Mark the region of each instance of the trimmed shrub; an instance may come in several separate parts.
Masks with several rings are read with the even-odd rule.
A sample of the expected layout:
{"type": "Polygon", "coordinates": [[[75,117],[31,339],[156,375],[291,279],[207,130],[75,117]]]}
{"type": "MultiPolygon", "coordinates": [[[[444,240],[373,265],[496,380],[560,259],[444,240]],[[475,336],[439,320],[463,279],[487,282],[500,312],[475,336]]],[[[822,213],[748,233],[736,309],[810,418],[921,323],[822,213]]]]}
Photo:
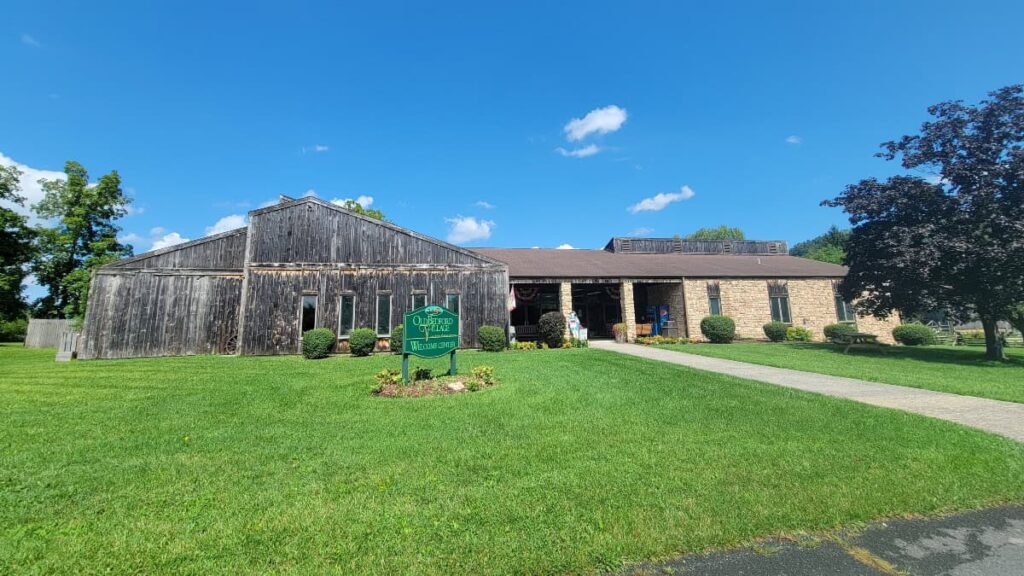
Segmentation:
{"type": "Polygon", "coordinates": [[[7,321],[0,321],[0,342],[24,342],[27,331],[28,321],[22,317],[7,321]]]}
{"type": "Polygon", "coordinates": [[[703,336],[713,343],[731,343],[735,337],[735,323],[731,317],[720,315],[705,316],[700,323],[700,328],[703,336]]]}
{"type": "Polygon", "coordinates": [[[854,324],[848,323],[834,323],[836,324],[831,324],[824,327],[823,332],[826,339],[830,340],[834,340],[843,336],[849,335],[858,332],[857,328],[854,324]]]}
{"type": "Polygon", "coordinates": [[[389,344],[389,349],[396,354],[401,354],[403,348],[404,326],[400,324],[392,328],[389,344]]]}
{"type": "Polygon", "coordinates": [[[480,327],[477,334],[477,338],[482,349],[489,352],[499,352],[505,349],[507,344],[505,331],[501,327],[490,325],[485,325],[480,327]]]}
{"type": "Polygon", "coordinates": [[[373,353],[376,346],[377,337],[375,331],[369,328],[358,328],[351,332],[349,338],[349,345],[350,351],[353,356],[367,356],[373,353]]]}
{"type": "Polygon", "coordinates": [[[776,321],[763,324],[763,329],[764,333],[769,340],[773,342],[781,342],[786,339],[787,331],[790,327],[787,323],[776,321]]]}
{"type": "Polygon", "coordinates": [[[813,334],[809,329],[798,326],[794,326],[787,329],[785,335],[785,340],[799,342],[811,342],[813,339],[813,334]]]}
{"type": "Polygon", "coordinates": [[[907,346],[929,345],[933,345],[937,343],[937,339],[933,329],[923,324],[917,323],[909,323],[898,326],[892,330],[893,338],[898,342],[907,346]]]}
{"type": "Polygon", "coordinates": [[[304,332],[302,340],[302,350],[303,356],[307,359],[320,359],[328,357],[336,343],[336,336],[330,329],[324,328],[319,328],[304,332]]]}
{"type": "Polygon", "coordinates": [[[554,311],[543,314],[539,319],[538,328],[539,335],[541,339],[550,348],[562,348],[564,336],[565,338],[566,322],[565,317],[560,312],[554,311]]]}

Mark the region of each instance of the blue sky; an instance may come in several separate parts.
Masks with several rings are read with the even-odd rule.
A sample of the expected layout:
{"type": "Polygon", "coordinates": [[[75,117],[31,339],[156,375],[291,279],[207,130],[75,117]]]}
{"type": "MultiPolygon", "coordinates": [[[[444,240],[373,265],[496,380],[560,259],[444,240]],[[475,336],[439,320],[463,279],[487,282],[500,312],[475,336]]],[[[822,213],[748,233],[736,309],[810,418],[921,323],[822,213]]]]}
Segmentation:
{"type": "Polygon", "coordinates": [[[644,234],[667,236],[721,223],[742,227],[749,237],[801,241],[845,221],[841,213],[818,204],[863,177],[888,175],[899,167],[873,157],[880,142],[917,130],[930,104],[949,99],[977,100],[990,90],[1024,80],[1024,49],[1020,39],[1024,2],[754,2],[718,8],[695,2],[613,3],[359,3],[239,3],[234,7],[182,2],[57,3],[37,1],[5,3],[0,24],[0,110],[0,161],[20,163],[35,178],[76,158],[95,176],[117,168],[136,204],[121,224],[137,251],[243,222],[246,212],[282,194],[297,196],[312,191],[325,199],[368,198],[398,224],[467,245],[600,247],[613,235],[644,234]]]}

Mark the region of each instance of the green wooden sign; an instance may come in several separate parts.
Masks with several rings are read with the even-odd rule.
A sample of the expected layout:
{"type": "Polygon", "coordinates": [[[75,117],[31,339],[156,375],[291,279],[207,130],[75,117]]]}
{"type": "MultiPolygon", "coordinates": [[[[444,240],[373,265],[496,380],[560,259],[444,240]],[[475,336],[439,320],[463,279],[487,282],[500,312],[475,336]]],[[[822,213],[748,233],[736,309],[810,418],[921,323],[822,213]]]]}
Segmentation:
{"type": "Polygon", "coordinates": [[[449,375],[456,375],[455,352],[460,343],[459,320],[458,314],[440,306],[428,305],[409,312],[404,315],[403,359],[402,374],[404,383],[408,383],[408,359],[411,354],[425,358],[434,358],[449,354],[450,358],[449,375]]]}

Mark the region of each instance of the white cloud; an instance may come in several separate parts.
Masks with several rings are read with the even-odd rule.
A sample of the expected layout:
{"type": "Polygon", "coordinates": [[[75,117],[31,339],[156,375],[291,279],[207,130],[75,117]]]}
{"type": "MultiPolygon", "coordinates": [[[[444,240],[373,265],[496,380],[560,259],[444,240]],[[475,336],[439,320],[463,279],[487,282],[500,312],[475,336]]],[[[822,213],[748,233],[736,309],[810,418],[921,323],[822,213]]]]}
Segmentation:
{"type": "Polygon", "coordinates": [[[935,174],[927,177],[925,179],[928,183],[933,184],[949,184],[949,181],[947,179],[943,178],[941,174],[935,174]]]}
{"type": "Polygon", "coordinates": [[[164,248],[189,241],[189,239],[181,236],[178,232],[172,232],[162,236],[154,241],[150,249],[153,250],[164,248]]]}
{"type": "Polygon", "coordinates": [[[148,235],[142,235],[131,232],[119,236],[118,240],[124,243],[132,244],[136,249],[136,253],[141,252],[150,251],[171,246],[189,241],[190,239],[182,236],[177,232],[168,232],[164,227],[154,227],[149,230],[148,235]],[[142,247],[148,244],[150,246],[143,250],[142,247]]]}
{"type": "Polygon", "coordinates": [[[491,238],[492,229],[496,226],[495,222],[488,220],[479,220],[474,217],[469,217],[458,216],[444,220],[449,224],[449,231],[447,237],[448,242],[459,244],[467,242],[491,238]]]}
{"type": "Polygon", "coordinates": [[[486,201],[480,200],[475,203],[476,206],[481,208],[488,209],[492,209],[496,207],[492,204],[486,201]]]}
{"type": "Polygon", "coordinates": [[[614,105],[610,105],[605,107],[592,110],[582,118],[574,118],[563,127],[567,140],[571,142],[579,141],[592,134],[605,134],[618,131],[627,119],[627,110],[614,105]]]}
{"type": "Polygon", "coordinates": [[[791,135],[785,138],[785,142],[789,144],[797,145],[802,143],[802,138],[797,135],[791,135]]]}
{"type": "Polygon", "coordinates": [[[672,203],[689,199],[695,195],[694,191],[688,186],[684,185],[679,192],[669,193],[659,193],[652,197],[644,199],[628,208],[628,211],[635,214],[640,212],[653,211],[660,211],[672,203]]]}
{"type": "Polygon", "coordinates": [[[654,229],[646,227],[640,227],[635,229],[628,234],[630,236],[646,236],[654,232],[654,229]]]}
{"type": "Polygon", "coordinates": [[[246,219],[244,215],[237,214],[233,214],[221,218],[212,226],[207,227],[205,231],[205,235],[208,236],[232,230],[243,227],[247,225],[246,219]]]}
{"type": "Polygon", "coordinates": [[[367,195],[360,195],[354,199],[350,198],[335,198],[330,200],[331,203],[342,206],[349,201],[353,201],[355,202],[364,208],[367,208],[374,203],[374,197],[367,195]]]}
{"type": "Polygon", "coordinates": [[[54,170],[44,170],[25,165],[5,156],[0,151],[0,166],[13,166],[22,172],[22,176],[18,180],[23,191],[19,193],[26,201],[24,207],[13,206],[14,210],[24,214],[30,214],[29,207],[43,199],[43,187],[39,186],[39,180],[44,178],[48,180],[59,179],[67,179],[65,173],[54,170]]]}
{"type": "Polygon", "coordinates": [[[22,44],[29,46],[36,47],[40,47],[43,45],[31,35],[27,33],[22,33],[20,39],[22,44]]]}
{"type": "Polygon", "coordinates": [[[563,147],[556,148],[556,151],[564,157],[583,158],[598,154],[601,150],[596,144],[591,144],[581,148],[569,150],[563,147]]]}
{"type": "Polygon", "coordinates": [[[329,146],[324,144],[315,144],[311,146],[302,146],[302,153],[304,154],[308,152],[321,153],[329,151],[329,146]]]}
{"type": "Polygon", "coordinates": [[[572,245],[568,243],[563,243],[556,247],[556,249],[563,250],[571,250],[576,248],[572,245]]]}

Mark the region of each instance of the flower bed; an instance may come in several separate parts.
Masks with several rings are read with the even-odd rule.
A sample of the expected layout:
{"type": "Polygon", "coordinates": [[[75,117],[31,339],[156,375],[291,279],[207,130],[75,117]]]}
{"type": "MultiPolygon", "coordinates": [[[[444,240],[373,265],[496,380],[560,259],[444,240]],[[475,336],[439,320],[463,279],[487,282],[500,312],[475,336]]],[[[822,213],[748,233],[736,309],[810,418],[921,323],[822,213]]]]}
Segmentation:
{"type": "Polygon", "coordinates": [[[373,395],[384,397],[419,397],[437,395],[459,394],[469,392],[475,392],[499,384],[494,375],[494,367],[486,366],[478,366],[471,369],[469,374],[446,375],[434,377],[429,369],[416,368],[410,375],[410,384],[403,385],[400,371],[389,369],[383,369],[375,375],[376,384],[372,391],[373,395]]]}

